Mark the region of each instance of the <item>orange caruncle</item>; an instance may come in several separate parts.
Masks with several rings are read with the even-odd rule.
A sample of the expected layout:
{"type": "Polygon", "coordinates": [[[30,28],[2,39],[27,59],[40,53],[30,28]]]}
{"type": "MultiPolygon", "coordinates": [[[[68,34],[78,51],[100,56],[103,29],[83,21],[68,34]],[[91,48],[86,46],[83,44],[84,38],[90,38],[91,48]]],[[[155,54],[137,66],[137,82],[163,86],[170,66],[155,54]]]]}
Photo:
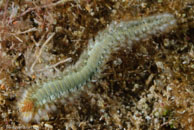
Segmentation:
{"type": "Polygon", "coordinates": [[[21,112],[28,112],[33,110],[34,106],[33,101],[29,100],[25,100],[23,103],[23,106],[21,108],[21,112]]]}

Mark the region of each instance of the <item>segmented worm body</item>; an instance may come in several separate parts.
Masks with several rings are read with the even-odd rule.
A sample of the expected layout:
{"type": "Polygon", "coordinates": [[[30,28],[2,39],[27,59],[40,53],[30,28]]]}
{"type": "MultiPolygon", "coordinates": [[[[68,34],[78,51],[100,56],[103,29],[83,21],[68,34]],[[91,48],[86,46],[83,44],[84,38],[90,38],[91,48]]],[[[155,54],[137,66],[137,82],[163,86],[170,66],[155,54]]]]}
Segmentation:
{"type": "MultiPolygon", "coordinates": [[[[105,55],[109,55],[119,44],[126,43],[127,46],[131,46],[134,41],[138,41],[156,33],[160,34],[160,33],[168,31],[177,23],[173,15],[167,13],[151,16],[150,16],[138,20],[128,21],[123,21],[117,22],[113,21],[107,28],[102,31],[98,33],[94,40],[89,40],[90,48],[87,52],[88,58],[84,60],[86,60],[86,64],[79,70],[75,72],[70,73],[66,75],[61,79],[46,82],[39,85],[34,85],[34,87],[27,89],[24,93],[21,99],[18,103],[20,114],[23,121],[27,122],[37,120],[35,121],[39,121],[43,116],[47,116],[47,113],[56,108],[52,104],[58,99],[60,99],[72,92],[76,91],[82,87],[90,78],[96,74],[97,70],[101,68],[102,64],[104,64],[105,60],[105,55]]],[[[82,60],[84,59],[79,59],[82,60]]]]}

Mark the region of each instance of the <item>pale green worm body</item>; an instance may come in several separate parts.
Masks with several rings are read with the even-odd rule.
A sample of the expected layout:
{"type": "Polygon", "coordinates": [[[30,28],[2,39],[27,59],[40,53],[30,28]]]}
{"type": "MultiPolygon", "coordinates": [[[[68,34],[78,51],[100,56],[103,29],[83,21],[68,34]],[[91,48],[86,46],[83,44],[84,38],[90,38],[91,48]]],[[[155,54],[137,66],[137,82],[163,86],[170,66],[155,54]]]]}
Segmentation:
{"type": "MultiPolygon", "coordinates": [[[[24,94],[18,104],[19,110],[21,113],[22,120],[26,122],[37,120],[38,121],[44,116],[51,110],[56,108],[52,105],[57,99],[61,99],[70,93],[76,91],[82,87],[87,81],[97,73],[97,70],[101,68],[105,61],[105,55],[110,55],[111,52],[114,51],[114,48],[118,47],[120,44],[127,43],[126,46],[130,47],[133,42],[146,38],[151,35],[158,34],[168,31],[176,25],[176,21],[173,15],[167,13],[163,13],[158,15],[150,16],[138,20],[128,21],[123,21],[117,22],[113,21],[107,28],[102,31],[98,33],[94,40],[89,40],[90,48],[87,52],[88,58],[84,60],[86,60],[86,64],[79,70],[75,72],[70,73],[66,75],[61,79],[46,82],[42,84],[36,89],[29,89],[24,92],[24,94]]],[[[84,59],[79,59],[82,60],[84,59]]]]}

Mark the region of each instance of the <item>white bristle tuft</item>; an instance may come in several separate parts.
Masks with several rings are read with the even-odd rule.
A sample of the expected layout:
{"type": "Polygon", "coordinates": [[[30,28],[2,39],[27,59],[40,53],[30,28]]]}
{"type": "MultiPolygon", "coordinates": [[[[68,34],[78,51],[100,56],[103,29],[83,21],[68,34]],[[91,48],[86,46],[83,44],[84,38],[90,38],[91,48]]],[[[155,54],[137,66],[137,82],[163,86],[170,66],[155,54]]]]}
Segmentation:
{"type": "Polygon", "coordinates": [[[57,109],[55,105],[53,103],[50,107],[52,111],[55,111],[57,109]]]}
{"type": "Polygon", "coordinates": [[[32,113],[30,112],[25,112],[23,113],[22,114],[22,118],[24,119],[21,119],[25,122],[29,122],[32,118],[32,113]]]}
{"type": "Polygon", "coordinates": [[[51,111],[51,109],[47,103],[45,106],[45,107],[47,111],[51,111]]]}
{"type": "Polygon", "coordinates": [[[40,115],[39,117],[38,113],[34,116],[34,120],[37,122],[41,121],[40,120],[40,115]]]}

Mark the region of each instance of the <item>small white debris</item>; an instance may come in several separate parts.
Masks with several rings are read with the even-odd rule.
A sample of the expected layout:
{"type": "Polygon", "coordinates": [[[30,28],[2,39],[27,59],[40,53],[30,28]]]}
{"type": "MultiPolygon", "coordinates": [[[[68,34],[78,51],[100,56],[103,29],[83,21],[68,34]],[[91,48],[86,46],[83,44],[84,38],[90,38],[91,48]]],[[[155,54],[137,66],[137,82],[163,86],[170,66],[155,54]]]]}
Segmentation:
{"type": "Polygon", "coordinates": [[[119,58],[117,59],[112,63],[116,66],[123,64],[122,63],[122,62],[121,58],[119,58]]]}
{"type": "Polygon", "coordinates": [[[32,125],[33,129],[38,130],[41,128],[37,125],[33,125],[33,127],[32,125]]]}
{"type": "Polygon", "coordinates": [[[150,119],[151,121],[151,117],[149,116],[144,117],[149,121],[150,119]]]}
{"type": "Polygon", "coordinates": [[[45,123],[47,124],[44,124],[45,127],[51,129],[53,129],[53,126],[49,124],[45,123]]]}

